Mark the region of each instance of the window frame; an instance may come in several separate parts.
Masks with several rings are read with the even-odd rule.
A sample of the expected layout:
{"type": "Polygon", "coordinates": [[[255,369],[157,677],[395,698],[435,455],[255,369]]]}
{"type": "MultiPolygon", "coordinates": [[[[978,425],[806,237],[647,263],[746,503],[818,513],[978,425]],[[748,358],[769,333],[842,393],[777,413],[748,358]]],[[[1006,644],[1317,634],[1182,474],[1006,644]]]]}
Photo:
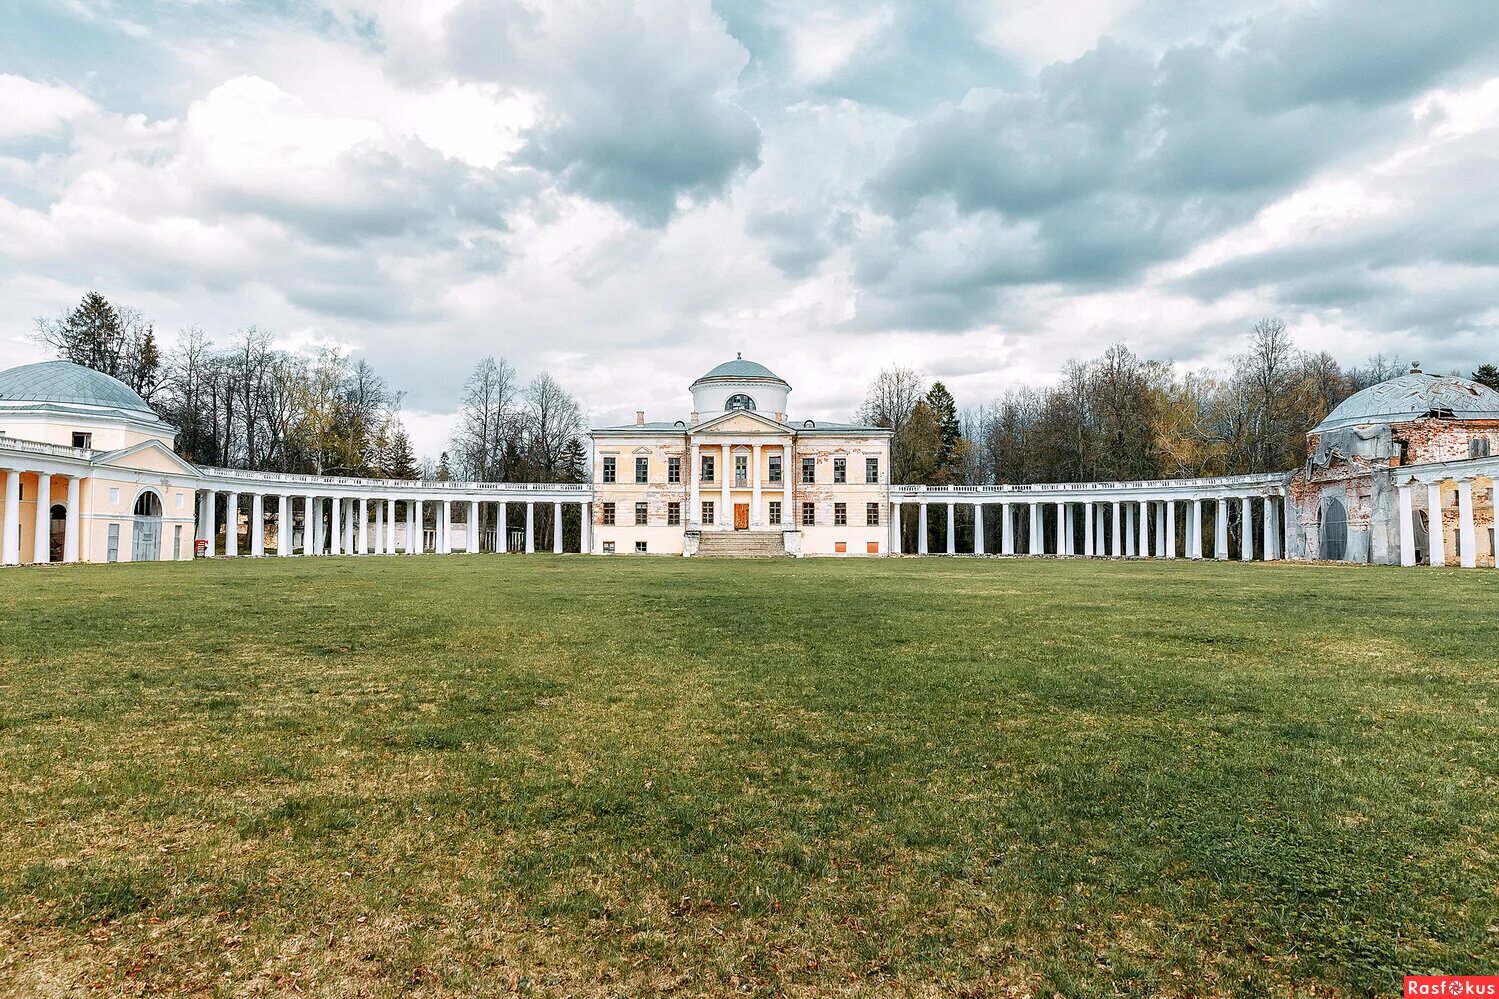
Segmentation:
{"type": "Polygon", "coordinates": [[[634,526],[648,526],[649,520],[649,504],[645,501],[638,501],[634,503],[634,526]]]}
{"type": "Polygon", "coordinates": [[[802,460],[801,479],[801,484],[816,484],[816,461],[815,457],[804,457],[802,460]]]}
{"type": "Polygon", "coordinates": [[[617,460],[616,456],[610,455],[602,456],[601,478],[602,484],[613,484],[617,482],[617,460]]]}
{"type": "Polygon", "coordinates": [[[846,502],[834,502],[833,521],[834,526],[848,526],[847,510],[847,506],[846,502]]]}
{"type": "Polygon", "coordinates": [[[866,484],[877,484],[879,481],[879,464],[880,460],[878,456],[865,456],[865,480],[866,484]]]}
{"type": "Polygon", "coordinates": [[[715,516],[716,512],[715,501],[710,499],[700,500],[700,524],[711,524],[715,522],[715,516]]]}
{"type": "Polygon", "coordinates": [[[833,480],[834,484],[847,484],[847,462],[846,458],[836,456],[833,460],[833,480]]]}
{"type": "Polygon", "coordinates": [[[716,482],[716,455],[710,454],[701,454],[700,458],[699,481],[705,483],[716,482]]]}
{"type": "Polygon", "coordinates": [[[634,484],[648,484],[649,480],[649,468],[650,462],[648,456],[635,456],[635,463],[634,484]]]}
{"type": "Polygon", "coordinates": [[[667,480],[668,484],[680,484],[682,480],[681,473],[681,468],[682,460],[680,456],[669,456],[667,460],[667,480]]]}
{"type": "Polygon", "coordinates": [[[800,526],[807,527],[812,527],[816,526],[816,503],[812,501],[803,501],[801,505],[801,511],[800,526]]]}
{"type": "Polygon", "coordinates": [[[602,526],[615,526],[617,521],[617,511],[615,502],[611,501],[602,502],[601,521],[602,526]]]}
{"type": "Polygon", "coordinates": [[[873,527],[880,526],[881,517],[880,514],[880,504],[875,501],[866,502],[866,526],[873,527]]]}
{"type": "Polygon", "coordinates": [[[782,477],[783,472],[782,467],[782,455],[778,453],[772,453],[767,456],[768,482],[772,484],[781,484],[783,480],[782,477]]]}
{"type": "Polygon", "coordinates": [[[667,522],[668,526],[679,526],[681,523],[681,505],[680,501],[669,501],[667,507],[667,522]]]}
{"type": "Polygon", "coordinates": [[[782,526],[782,501],[778,500],[771,500],[769,503],[769,514],[768,512],[769,523],[773,526],[782,526]]]}

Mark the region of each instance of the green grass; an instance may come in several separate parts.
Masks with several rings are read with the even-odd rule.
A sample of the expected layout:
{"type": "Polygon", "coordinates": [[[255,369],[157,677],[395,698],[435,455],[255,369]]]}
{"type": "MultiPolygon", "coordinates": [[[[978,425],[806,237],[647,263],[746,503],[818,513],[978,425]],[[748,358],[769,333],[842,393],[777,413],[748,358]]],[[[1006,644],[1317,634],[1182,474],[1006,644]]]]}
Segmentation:
{"type": "Polygon", "coordinates": [[[0,572],[0,993],[442,994],[625,995],[1393,996],[1407,971],[1493,972],[1499,950],[1499,769],[1496,765],[1499,579],[1493,572],[1242,565],[975,560],[758,562],[454,556],[61,568],[0,572]]]}

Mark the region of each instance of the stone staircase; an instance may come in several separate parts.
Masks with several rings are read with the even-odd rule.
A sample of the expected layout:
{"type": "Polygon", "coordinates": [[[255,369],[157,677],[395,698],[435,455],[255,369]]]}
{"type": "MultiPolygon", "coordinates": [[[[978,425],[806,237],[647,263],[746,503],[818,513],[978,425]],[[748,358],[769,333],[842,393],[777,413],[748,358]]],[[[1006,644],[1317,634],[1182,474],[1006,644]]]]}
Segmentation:
{"type": "Polygon", "coordinates": [[[786,557],[784,541],[781,531],[704,531],[701,535],[697,552],[698,556],[757,558],[786,557]]]}

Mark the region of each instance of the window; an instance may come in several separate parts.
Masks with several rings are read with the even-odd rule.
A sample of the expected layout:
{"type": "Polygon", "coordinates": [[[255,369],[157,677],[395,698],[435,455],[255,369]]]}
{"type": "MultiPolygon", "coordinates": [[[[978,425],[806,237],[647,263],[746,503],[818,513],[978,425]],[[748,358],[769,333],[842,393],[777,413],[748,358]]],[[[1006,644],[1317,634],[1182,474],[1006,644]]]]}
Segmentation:
{"type": "Polygon", "coordinates": [[[647,542],[643,541],[637,541],[635,544],[635,552],[639,554],[643,554],[647,553],[647,542]]]}
{"type": "Polygon", "coordinates": [[[713,482],[715,479],[715,456],[711,455],[701,455],[701,468],[700,481],[705,482],[713,482]]]}
{"type": "Polygon", "coordinates": [[[118,552],[119,546],[120,525],[117,523],[112,523],[108,525],[107,547],[107,561],[112,563],[120,561],[118,552]]]}
{"type": "Polygon", "coordinates": [[[780,454],[771,454],[768,458],[769,465],[768,478],[770,483],[780,483],[782,480],[782,459],[780,454]]]}
{"type": "Polygon", "coordinates": [[[713,501],[703,501],[701,505],[701,524],[714,524],[715,505],[713,501]]]}
{"type": "Polygon", "coordinates": [[[769,506],[769,523],[772,525],[780,525],[782,522],[781,518],[782,512],[782,503],[779,501],[770,501],[769,506]]]}
{"type": "Polygon", "coordinates": [[[674,456],[668,458],[668,469],[667,482],[673,484],[677,484],[681,482],[681,458],[674,456]]]}
{"type": "Polygon", "coordinates": [[[879,459],[876,455],[871,457],[866,457],[865,482],[873,484],[879,482],[879,459]]]}
{"type": "Polygon", "coordinates": [[[88,432],[72,432],[72,446],[76,448],[81,448],[86,449],[91,448],[91,441],[92,435],[88,432]]]}
{"type": "Polygon", "coordinates": [[[807,484],[815,483],[815,476],[816,462],[815,458],[806,457],[802,459],[802,483],[807,484]]]}
{"type": "Polygon", "coordinates": [[[644,484],[648,482],[649,472],[649,459],[646,457],[636,457],[635,462],[635,482],[638,484],[644,484]]]}
{"type": "Polygon", "coordinates": [[[746,486],[748,483],[748,468],[749,456],[741,454],[734,456],[734,464],[735,486],[746,486]]]}
{"type": "Polygon", "coordinates": [[[1491,456],[1491,442],[1489,438],[1485,437],[1476,437],[1469,440],[1469,458],[1483,458],[1491,456]]]}
{"type": "Polygon", "coordinates": [[[112,505],[118,505],[120,501],[120,490],[116,487],[111,487],[109,490],[109,503],[112,505]]]}
{"type": "Polygon", "coordinates": [[[847,526],[847,504],[842,502],[838,502],[834,504],[834,526],[847,526]]]}
{"type": "Polygon", "coordinates": [[[801,521],[802,526],[815,526],[815,503],[811,502],[802,502],[801,521]]]}
{"type": "Polygon", "coordinates": [[[613,456],[605,456],[603,459],[602,474],[602,482],[606,484],[611,484],[616,482],[617,477],[616,458],[613,456]]]}
{"type": "Polygon", "coordinates": [[[870,502],[866,504],[866,526],[879,526],[880,522],[880,507],[878,502],[870,502]]]}
{"type": "Polygon", "coordinates": [[[616,524],[616,504],[613,502],[603,502],[602,519],[602,525],[611,526],[616,524]]]}
{"type": "Polygon", "coordinates": [[[846,459],[842,458],[835,458],[833,463],[834,467],[834,483],[840,484],[847,482],[846,465],[846,459]]]}
{"type": "Polygon", "coordinates": [[[616,550],[615,541],[604,541],[602,545],[603,554],[614,554],[616,550]]]}
{"type": "Polygon", "coordinates": [[[756,409],[755,401],[749,396],[741,393],[729,397],[725,405],[726,411],[741,410],[747,410],[752,411],[756,409]]]}
{"type": "Polygon", "coordinates": [[[681,503],[674,501],[668,503],[667,524],[673,526],[680,525],[681,521],[681,503]]]}
{"type": "Polygon", "coordinates": [[[634,505],[635,519],[635,526],[643,526],[647,524],[648,520],[648,504],[645,502],[636,502],[634,505]]]}

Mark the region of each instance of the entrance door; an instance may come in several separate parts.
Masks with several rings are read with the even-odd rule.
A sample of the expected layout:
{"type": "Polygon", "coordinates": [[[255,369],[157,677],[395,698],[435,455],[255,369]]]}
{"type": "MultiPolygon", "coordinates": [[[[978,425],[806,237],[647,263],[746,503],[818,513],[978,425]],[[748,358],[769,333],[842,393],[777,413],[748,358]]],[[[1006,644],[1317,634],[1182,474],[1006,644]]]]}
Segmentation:
{"type": "Polygon", "coordinates": [[[155,561],[160,559],[162,509],[159,498],[153,492],[143,492],[138,499],[134,509],[135,517],[133,532],[132,561],[155,561]]]}
{"type": "Polygon", "coordinates": [[[735,504],[734,509],[734,530],[747,530],[749,526],[749,504],[735,504]]]}

